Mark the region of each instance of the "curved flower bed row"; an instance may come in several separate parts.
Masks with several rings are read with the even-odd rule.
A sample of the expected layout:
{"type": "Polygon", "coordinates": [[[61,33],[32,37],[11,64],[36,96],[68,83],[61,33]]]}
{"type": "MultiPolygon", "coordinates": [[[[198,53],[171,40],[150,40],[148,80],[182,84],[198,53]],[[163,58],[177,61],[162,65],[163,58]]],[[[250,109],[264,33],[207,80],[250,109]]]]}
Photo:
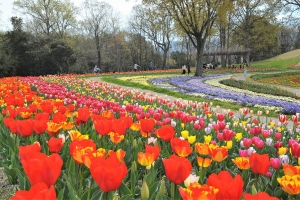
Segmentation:
{"type": "Polygon", "coordinates": [[[259,106],[267,108],[270,110],[275,110],[288,114],[294,114],[300,112],[300,107],[299,100],[294,99],[286,97],[276,97],[269,95],[259,94],[245,90],[230,87],[217,83],[222,79],[227,78],[230,76],[218,75],[208,75],[203,78],[199,77],[181,76],[162,78],[151,79],[151,82],[158,87],[167,83],[177,87],[176,91],[180,91],[184,94],[195,95],[200,95],[208,99],[222,100],[226,100],[232,102],[245,106],[252,106],[259,107],[259,106]]]}
{"type": "Polygon", "coordinates": [[[72,76],[51,77],[16,77],[0,79],[0,140],[2,163],[11,183],[18,183],[20,188],[11,199],[173,199],[287,199],[289,195],[299,199],[300,190],[299,186],[300,174],[298,163],[300,145],[298,139],[300,129],[299,114],[292,116],[293,128],[287,128],[288,117],[282,114],[278,118],[278,122],[270,121],[266,124],[261,124],[259,118],[253,118],[246,108],[241,109],[242,117],[234,116],[234,112],[211,109],[209,103],[172,101],[144,93],[106,84],[76,78],[72,76]]]}

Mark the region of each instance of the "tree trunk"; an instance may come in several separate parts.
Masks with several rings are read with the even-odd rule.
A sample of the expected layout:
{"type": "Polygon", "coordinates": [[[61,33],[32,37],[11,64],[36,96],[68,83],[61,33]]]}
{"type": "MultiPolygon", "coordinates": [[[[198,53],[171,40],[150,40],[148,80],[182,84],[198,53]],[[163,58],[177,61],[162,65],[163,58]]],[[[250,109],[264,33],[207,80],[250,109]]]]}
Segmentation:
{"type": "Polygon", "coordinates": [[[197,64],[196,69],[195,76],[203,76],[203,60],[204,44],[204,39],[202,40],[203,39],[198,39],[197,42],[197,49],[196,62],[197,64]]]}

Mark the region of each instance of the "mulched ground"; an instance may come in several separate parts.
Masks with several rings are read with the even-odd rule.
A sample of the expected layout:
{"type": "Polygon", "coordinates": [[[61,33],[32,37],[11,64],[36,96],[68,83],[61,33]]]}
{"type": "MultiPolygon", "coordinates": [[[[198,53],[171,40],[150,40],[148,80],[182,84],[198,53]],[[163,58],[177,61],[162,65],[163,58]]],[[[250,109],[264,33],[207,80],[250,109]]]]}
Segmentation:
{"type": "Polygon", "coordinates": [[[16,185],[10,185],[7,178],[6,174],[4,173],[4,169],[2,166],[0,169],[0,200],[7,200],[12,197],[17,189],[18,186],[16,185]]]}

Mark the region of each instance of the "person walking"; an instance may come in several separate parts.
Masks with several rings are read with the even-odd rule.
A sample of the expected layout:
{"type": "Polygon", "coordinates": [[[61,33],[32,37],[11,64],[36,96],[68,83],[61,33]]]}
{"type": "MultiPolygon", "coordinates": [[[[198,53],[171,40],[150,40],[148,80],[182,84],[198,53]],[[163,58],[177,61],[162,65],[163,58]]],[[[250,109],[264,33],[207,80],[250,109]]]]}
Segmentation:
{"type": "Polygon", "coordinates": [[[186,70],[187,70],[185,63],[182,67],[182,74],[186,74],[186,70]]]}
{"type": "Polygon", "coordinates": [[[188,75],[189,75],[191,71],[190,70],[190,65],[191,64],[187,63],[187,71],[188,75]]]}
{"type": "Polygon", "coordinates": [[[138,69],[138,64],[134,64],[134,71],[136,72],[138,69]]]}

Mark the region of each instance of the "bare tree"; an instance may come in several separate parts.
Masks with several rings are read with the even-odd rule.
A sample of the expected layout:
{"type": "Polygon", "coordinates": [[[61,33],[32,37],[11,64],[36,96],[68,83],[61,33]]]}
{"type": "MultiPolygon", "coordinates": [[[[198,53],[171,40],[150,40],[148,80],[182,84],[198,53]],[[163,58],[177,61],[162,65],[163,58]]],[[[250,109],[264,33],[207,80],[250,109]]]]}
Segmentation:
{"type": "Polygon", "coordinates": [[[99,2],[96,0],[85,0],[83,4],[83,8],[85,13],[84,15],[84,19],[82,23],[83,28],[84,27],[88,34],[93,36],[97,53],[97,64],[101,71],[101,64],[102,60],[101,53],[101,49],[104,43],[102,40],[104,35],[109,29],[109,25],[111,24],[111,20],[110,16],[112,12],[112,6],[105,2],[99,2]]]}
{"type": "Polygon", "coordinates": [[[32,19],[32,26],[26,26],[32,28],[36,32],[40,32],[50,37],[54,35],[59,38],[64,38],[67,30],[70,26],[76,24],[76,19],[77,9],[74,5],[70,0],[37,0],[15,0],[14,3],[17,12],[19,12],[26,16],[29,16],[29,19],[32,19]]]}

